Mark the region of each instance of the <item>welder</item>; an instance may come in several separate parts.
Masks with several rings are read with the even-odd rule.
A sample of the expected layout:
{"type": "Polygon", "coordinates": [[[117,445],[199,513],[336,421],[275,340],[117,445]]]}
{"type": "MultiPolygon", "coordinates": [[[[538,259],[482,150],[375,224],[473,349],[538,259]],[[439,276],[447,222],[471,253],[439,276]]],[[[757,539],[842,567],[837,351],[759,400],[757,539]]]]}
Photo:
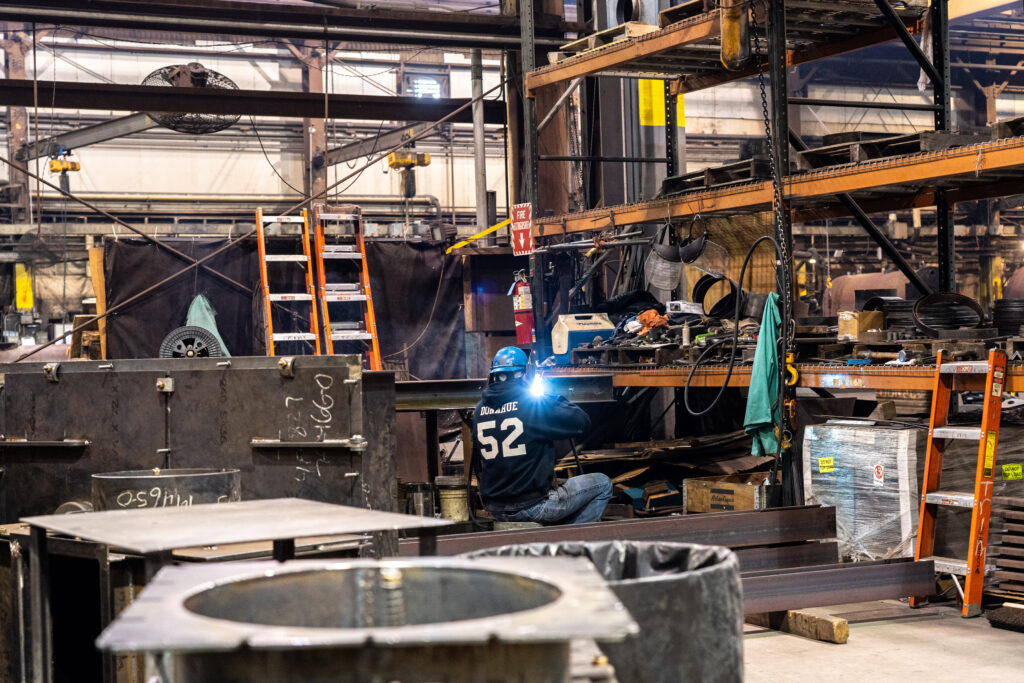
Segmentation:
{"type": "Polygon", "coordinates": [[[605,474],[594,473],[572,477],[560,485],[554,483],[555,450],[553,441],[578,437],[587,434],[591,424],[587,413],[563,397],[532,391],[527,375],[528,358],[525,352],[516,347],[504,347],[497,352],[493,360],[488,383],[474,412],[473,425],[474,440],[472,462],[485,508],[499,521],[573,524],[598,521],[612,493],[612,483],[605,474]]]}

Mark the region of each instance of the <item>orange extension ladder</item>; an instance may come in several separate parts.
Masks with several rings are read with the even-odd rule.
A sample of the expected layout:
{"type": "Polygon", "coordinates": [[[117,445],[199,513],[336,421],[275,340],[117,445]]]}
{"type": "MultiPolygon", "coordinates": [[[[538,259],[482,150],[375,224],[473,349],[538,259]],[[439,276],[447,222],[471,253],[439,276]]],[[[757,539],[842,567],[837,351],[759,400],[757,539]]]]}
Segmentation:
{"type": "Polygon", "coordinates": [[[264,216],[262,209],[256,211],[256,220],[261,286],[264,303],[265,321],[265,338],[268,357],[277,355],[275,342],[310,342],[316,356],[321,354],[318,321],[310,243],[309,216],[305,209],[300,216],[264,216]],[[273,312],[275,305],[281,306],[288,302],[309,302],[310,332],[298,332],[275,333],[273,327],[273,312]],[[297,264],[304,269],[306,293],[271,293],[268,275],[268,264],[276,262],[297,264]],[[301,254],[268,253],[265,226],[274,223],[287,224],[301,224],[303,249],[301,254]]]}
{"type": "MultiPolygon", "coordinates": [[[[315,254],[319,285],[318,296],[324,327],[324,337],[328,354],[334,354],[334,342],[363,342],[367,364],[370,370],[382,370],[382,364],[374,311],[369,272],[366,258],[362,214],[359,206],[346,205],[329,209],[318,207],[315,213],[315,254]],[[325,261],[339,261],[358,262],[358,278],[346,281],[329,281],[325,261]],[[337,226],[338,230],[332,230],[332,237],[338,237],[339,243],[326,244],[327,223],[337,226]],[[360,316],[352,311],[352,303],[362,303],[362,323],[354,319],[360,316]],[[332,323],[332,304],[337,312],[332,323]]],[[[330,274],[333,278],[341,268],[332,268],[330,274]]]]}
{"type": "MultiPolygon", "coordinates": [[[[949,574],[962,594],[962,616],[968,617],[980,615],[986,569],[986,559],[1003,391],[1006,369],[1006,356],[1003,351],[992,349],[986,361],[944,362],[943,352],[939,352],[933,387],[931,417],[922,487],[915,560],[933,559],[937,573],[949,574]],[[934,556],[937,514],[940,505],[972,509],[968,558],[962,559],[934,556]],[[974,487],[972,491],[957,491],[941,489],[943,452],[946,442],[953,439],[971,440],[979,443],[974,487]],[[952,393],[963,390],[957,386],[957,379],[972,376],[984,375],[986,379],[983,412],[980,426],[948,426],[948,414],[952,393]],[[962,590],[956,576],[964,576],[962,590]]],[[[911,598],[911,606],[919,605],[925,597],[911,598]]]]}

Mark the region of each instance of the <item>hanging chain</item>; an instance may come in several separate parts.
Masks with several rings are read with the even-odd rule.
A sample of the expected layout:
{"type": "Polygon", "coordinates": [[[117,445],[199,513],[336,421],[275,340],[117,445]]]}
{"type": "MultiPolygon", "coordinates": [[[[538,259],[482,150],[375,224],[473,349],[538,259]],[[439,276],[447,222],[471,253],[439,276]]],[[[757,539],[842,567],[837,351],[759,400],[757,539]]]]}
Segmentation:
{"type": "MultiPolygon", "coordinates": [[[[780,287],[784,302],[784,309],[789,309],[788,303],[791,293],[791,278],[786,265],[791,262],[783,221],[783,206],[780,173],[780,161],[777,157],[772,128],[762,56],[767,54],[762,50],[760,36],[756,28],[752,32],[754,40],[754,56],[758,63],[758,79],[765,134],[768,145],[773,197],[773,212],[775,236],[779,246],[781,263],[780,272],[780,287]]],[[[767,35],[767,29],[769,9],[768,0],[762,0],[765,7],[765,30],[767,35]]]]}
{"type": "MultiPolygon", "coordinates": [[[[786,392],[785,371],[785,362],[790,342],[790,335],[795,332],[795,326],[791,326],[792,304],[792,263],[783,216],[784,206],[782,198],[780,160],[777,155],[772,128],[772,119],[769,109],[764,64],[772,59],[767,50],[762,50],[760,36],[755,25],[752,31],[754,42],[754,57],[757,61],[759,86],[765,134],[768,145],[772,187],[772,206],[774,221],[774,231],[778,249],[779,264],[777,268],[779,290],[781,302],[781,324],[779,344],[779,366],[781,375],[777,400],[779,413],[778,438],[781,452],[791,437],[787,412],[784,402],[786,392]],[[762,54],[767,58],[762,60],[762,54]]],[[[769,0],[761,0],[765,10],[764,30],[767,39],[770,10],[769,0]]],[[[777,456],[773,468],[776,472],[781,465],[777,456]]],[[[754,0],[749,0],[752,14],[754,0]]],[[[780,135],[789,133],[776,131],[780,135]]]]}

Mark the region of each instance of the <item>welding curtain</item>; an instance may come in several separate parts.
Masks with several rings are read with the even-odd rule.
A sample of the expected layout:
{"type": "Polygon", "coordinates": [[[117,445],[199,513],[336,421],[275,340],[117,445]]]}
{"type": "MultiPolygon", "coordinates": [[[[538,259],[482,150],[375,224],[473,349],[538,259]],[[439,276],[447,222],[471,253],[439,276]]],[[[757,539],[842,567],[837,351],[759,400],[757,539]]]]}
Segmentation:
{"type": "MultiPolygon", "coordinates": [[[[461,258],[457,256],[445,256],[440,244],[368,241],[367,252],[381,351],[385,359],[403,367],[407,356],[409,374],[424,380],[465,377],[464,328],[461,258]]],[[[262,304],[254,295],[199,269],[194,269],[107,318],[108,358],[156,358],[162,339],[174,329],[185,324],[186,312],[196,294],[205,294],[215,311],[218,329],[232,355],[263,355],[262,322],[254,325],[262,304]]],[[[132,238],[106,241],[104,259],[108,309],[184,268],[189,262],[145,240],[132,238]]],[[[259,278],[255,239],[234,244],[207,264],[258,293],[259,278]]],[[[174,238],[161,240],[192,258],[203,258],[228,242],[221,238],[174,238]]],[[[294,291],[301,289],[300,270],[277,271],[282,280],[271,284],[272,291],[294,291]]]]}

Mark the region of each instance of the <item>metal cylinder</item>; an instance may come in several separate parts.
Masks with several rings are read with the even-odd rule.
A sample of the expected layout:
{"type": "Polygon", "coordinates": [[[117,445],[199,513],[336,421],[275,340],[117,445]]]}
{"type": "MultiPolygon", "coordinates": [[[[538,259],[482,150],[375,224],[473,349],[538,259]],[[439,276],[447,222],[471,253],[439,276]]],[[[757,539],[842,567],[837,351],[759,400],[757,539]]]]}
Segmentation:
{"type": "MultiPolygon", "coordinates": [[[[471,51],[471,92],[474,102],[472,107],[473,121],[474,156],[474,176],[477,231],[488,228],[487,219],[486,153],[485,146],[483,83],[482,51],[477,47],[471,51]]],[[[494,236],[492,235],[486,239],[485,244],[495,244],[494,236]]]]}
{"type": "Polygon", "coordinates": [[[744,0],[727,0],[720,8],[721,36],[720,61],[727,70],[735,70],[744,66],[750,57],[749,44],[749,22],[748,3],[744,0]]]}
{"type": "Polygon", "coordinates": [[[411,482],[406,485],[407,509],[408,514],[422,516],[433,517],[435,512],[433,493],[433,488],[428,482],[411,482]]]}
{"type": "Polygon", "coordinates": [[[457,523],[469,521],[469,505],[467,495],[467,488],[463,476],[439,476],[435,478],[435,486],[437,487],[438,499],[441,517],[457,523]]]}
{"type": "Polygon", "coordinates": [[[241,501],[240,486],[240,471],[236,469],[196,468],[162,469],[155,468],[150,470],[136,470],[94,474],[92,478],[91,496],[94,509],[98,511],[136,508],[185,506],[197,504],[241,501]]]}
{"type": "Polygon", "coordinates": [[[285,563],[211,563],[162,569],[144,591],[97,640],[99,649],[116,653],[143,652],[154,658],[155,679],[162,683],[263,680],[359,682],[374,680],[430,681],[559,682],[569,680],[569,642],[574,639],[619,640],[638,631],[634,622],[589,563],[566,558],[511,558],[468,560],[456,558],[417,558],[404,560],[296,561],[285,563]]]}

